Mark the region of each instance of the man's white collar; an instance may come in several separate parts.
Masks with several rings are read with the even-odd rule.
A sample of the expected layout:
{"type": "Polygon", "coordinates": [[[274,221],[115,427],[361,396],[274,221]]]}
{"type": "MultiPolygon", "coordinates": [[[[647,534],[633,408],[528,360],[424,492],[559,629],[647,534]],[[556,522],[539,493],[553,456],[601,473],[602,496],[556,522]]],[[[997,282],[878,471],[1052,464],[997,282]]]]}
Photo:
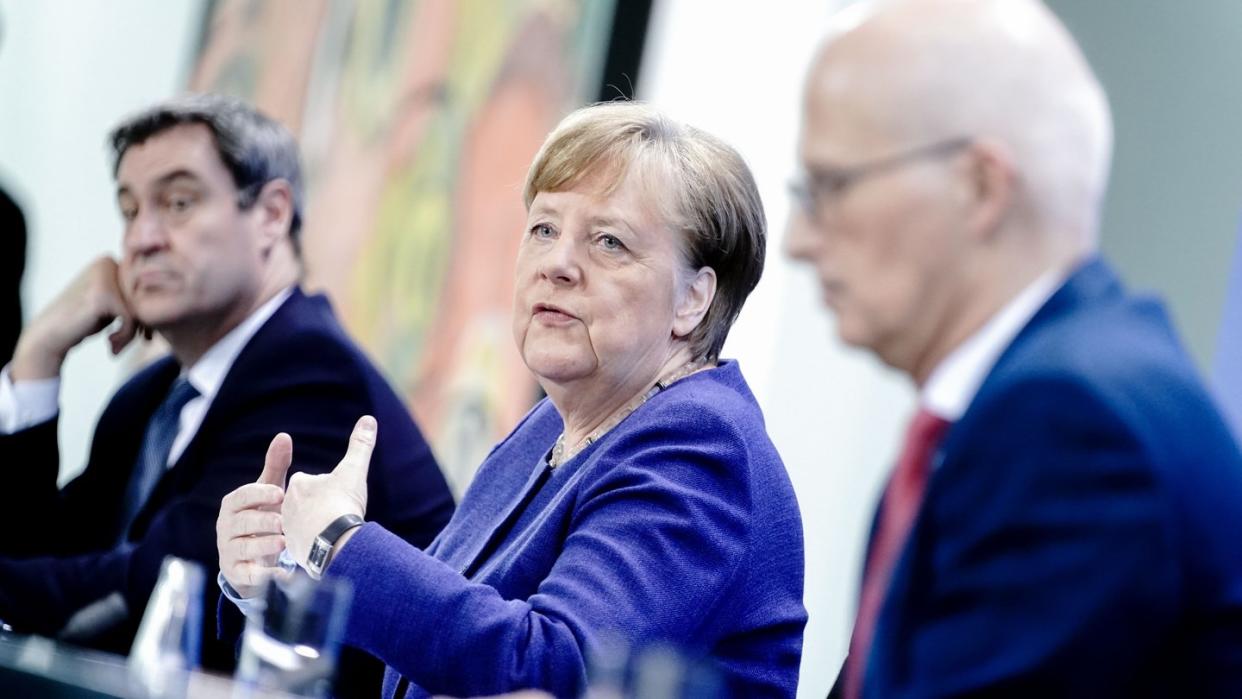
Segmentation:
{"type": "Polygon", "coordinates": [[[1060,269],[1053,269],[1044,273],[1012,299],[977,331],[948,355],[932,372],[920,393],[920,405],[934,414],[951,422],[959,420],[977,393],[983,381],[1003,352],[1021,330],[1064,282],[1068,272],[1060,269]]]}
{"type": "Polygon", "coordinates": [[[250,340],[292,293],[294,287],[289,287],[275,295],[258,308],[249,316],[218,341],[196,362],[187,370],[183,372],[199,394],[210,402],[215,396],[238,355],[250,340]]]}

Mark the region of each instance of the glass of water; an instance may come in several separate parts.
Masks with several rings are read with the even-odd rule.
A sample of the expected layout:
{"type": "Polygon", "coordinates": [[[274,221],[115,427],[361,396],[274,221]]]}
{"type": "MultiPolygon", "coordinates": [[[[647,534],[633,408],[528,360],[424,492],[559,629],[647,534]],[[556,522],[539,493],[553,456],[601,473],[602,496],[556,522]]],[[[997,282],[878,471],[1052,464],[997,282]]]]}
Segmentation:
{"type": "Polygon", "coordinates": [[[193,562],[169,556],[162,563],[161,572],[138,630],[127,662],[131,696],[154,698],[184,696],[189,674],[199,663],[202,622],[202,604],[204,573],[201,566],[193,562]]]}
{"type": "Polygon", "coordinates": [[[330,579],[315,581],[299,573],[287,580],[271,579],[266,588],[261,611],[247,618],[242,643],[242,650],[236,677],[242,687],[268,691],[277,691],[301,697],[329,697],[345,623],[352,597],[352,589],[347,581],[330,579]]]}

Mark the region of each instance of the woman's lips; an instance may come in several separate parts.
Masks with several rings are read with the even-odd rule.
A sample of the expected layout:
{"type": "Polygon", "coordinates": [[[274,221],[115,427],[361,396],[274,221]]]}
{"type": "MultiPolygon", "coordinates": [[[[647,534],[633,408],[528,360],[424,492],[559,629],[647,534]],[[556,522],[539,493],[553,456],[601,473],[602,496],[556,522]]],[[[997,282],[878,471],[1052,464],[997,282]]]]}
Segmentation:
{"type": "Polygon", "coordinates": [[[549,304],[536,304],[532,310],[534,319],[544,324],[553,325],[562,325],[571,323],[577,320],[577,317],[559,307],[549,304]]]}

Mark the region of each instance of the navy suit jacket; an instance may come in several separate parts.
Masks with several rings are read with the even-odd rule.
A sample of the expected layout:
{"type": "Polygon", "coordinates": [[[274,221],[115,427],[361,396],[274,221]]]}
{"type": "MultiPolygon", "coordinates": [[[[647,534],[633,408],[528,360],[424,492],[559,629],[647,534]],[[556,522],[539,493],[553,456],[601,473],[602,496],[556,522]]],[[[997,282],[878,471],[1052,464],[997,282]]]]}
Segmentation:
{"type": "Polygon", "coordinates": [[[1127,296],[1110,268],[1099,260],[1088,262],[1044,305],[1001,356],[962,418],[947,432],[924,501],[880,615],[864,683],[865,697],[1088,697],[1191,696],[1242,697],[1242,457],[1158,302],[1127,296]]]}
{"type": "MultiPolygon", "coordinates": [[[[237,356],[193,440],[156,486],[121,544],[121,507],[147,422],[181,369],[171,357],[160,359],[134,376],[116,392],[98,422],[85,471],[62,489],[58,489],[57,425],[55,420],[0,438],[5,497],[0,519],[4,535],[0,548],[0,617],[20,631],[54,635],[76,611],[116,591],[124,595],[130,615],[118,628],[92,644],[125,654],[167,554],[201,562],[207,572],[204,617],[210,619],[218,598],[215,526],[222,497],[240,485],[257,480],[269,441],[281,430],[293,436],[293,471],[320,473],[333,469],[345,452],[353,423],[363,414],[375,415],[381,427],[369,477],[368,518],[380,522],[417,547],[428,544],[452,515],[453,500],[430,450],[401,401],[361,351],[346,336],[323,297],[307,297],[296,289],[237,356]]],[[[213,645],[207,638],[204,663],[222,669],[232,663],[233,644],[213,645]]],[[[204,623],[209,637],[214,637],[214,624],[204,623]]]]}

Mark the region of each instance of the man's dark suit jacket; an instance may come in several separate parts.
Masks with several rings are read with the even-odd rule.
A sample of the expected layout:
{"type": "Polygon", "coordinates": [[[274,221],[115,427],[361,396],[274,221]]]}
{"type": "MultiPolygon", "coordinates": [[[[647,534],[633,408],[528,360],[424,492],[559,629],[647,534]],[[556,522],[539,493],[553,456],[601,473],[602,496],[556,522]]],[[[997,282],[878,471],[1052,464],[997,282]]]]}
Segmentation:
{"type": "Polygon", "coordinates": [[[363,414],[375,415],[380,427],[369,477],[368,519],[384,523],[416,546],[426,546],[452,515],[453,500],[430,450],[404,406],[363,353],[346,337],[324,297],[307,297],[296,289],[237,356],[191,443],[160,480],[120,545],[122,501],[148,420],[181,369],[171,358],[160,359],[137,374],[117,391],[98,422],[85,472],[58,491],[57,420],[0,438],[0,459],[5,495],[0,520],[5,533],[0,550],[0,617],[18,630],[49,635],[57,633],[74,612],[118,590],[130,609],[127,623],[96,645],[126,653],[166,555],[199,561],[208,573],[204,609],[204,664],[222,669],[233,662],[233,646],[212,643],[218,587],[215,524],[223,495],[258,478],[270,439],[281,430],[293,436],[293,471],[330,472],[344,454],[354,422],[363,414]]]}
{"type": "Polygon", "coordinates": [[[1000,357],[961,419],[947,433],[920,512],[879,618],[864,685],[865,697],[1242,697],[1242,457],[1158,303],[1127,296],[1110,268],[1099,260],[1087,263],[1044,305],[1000,357]]]}

